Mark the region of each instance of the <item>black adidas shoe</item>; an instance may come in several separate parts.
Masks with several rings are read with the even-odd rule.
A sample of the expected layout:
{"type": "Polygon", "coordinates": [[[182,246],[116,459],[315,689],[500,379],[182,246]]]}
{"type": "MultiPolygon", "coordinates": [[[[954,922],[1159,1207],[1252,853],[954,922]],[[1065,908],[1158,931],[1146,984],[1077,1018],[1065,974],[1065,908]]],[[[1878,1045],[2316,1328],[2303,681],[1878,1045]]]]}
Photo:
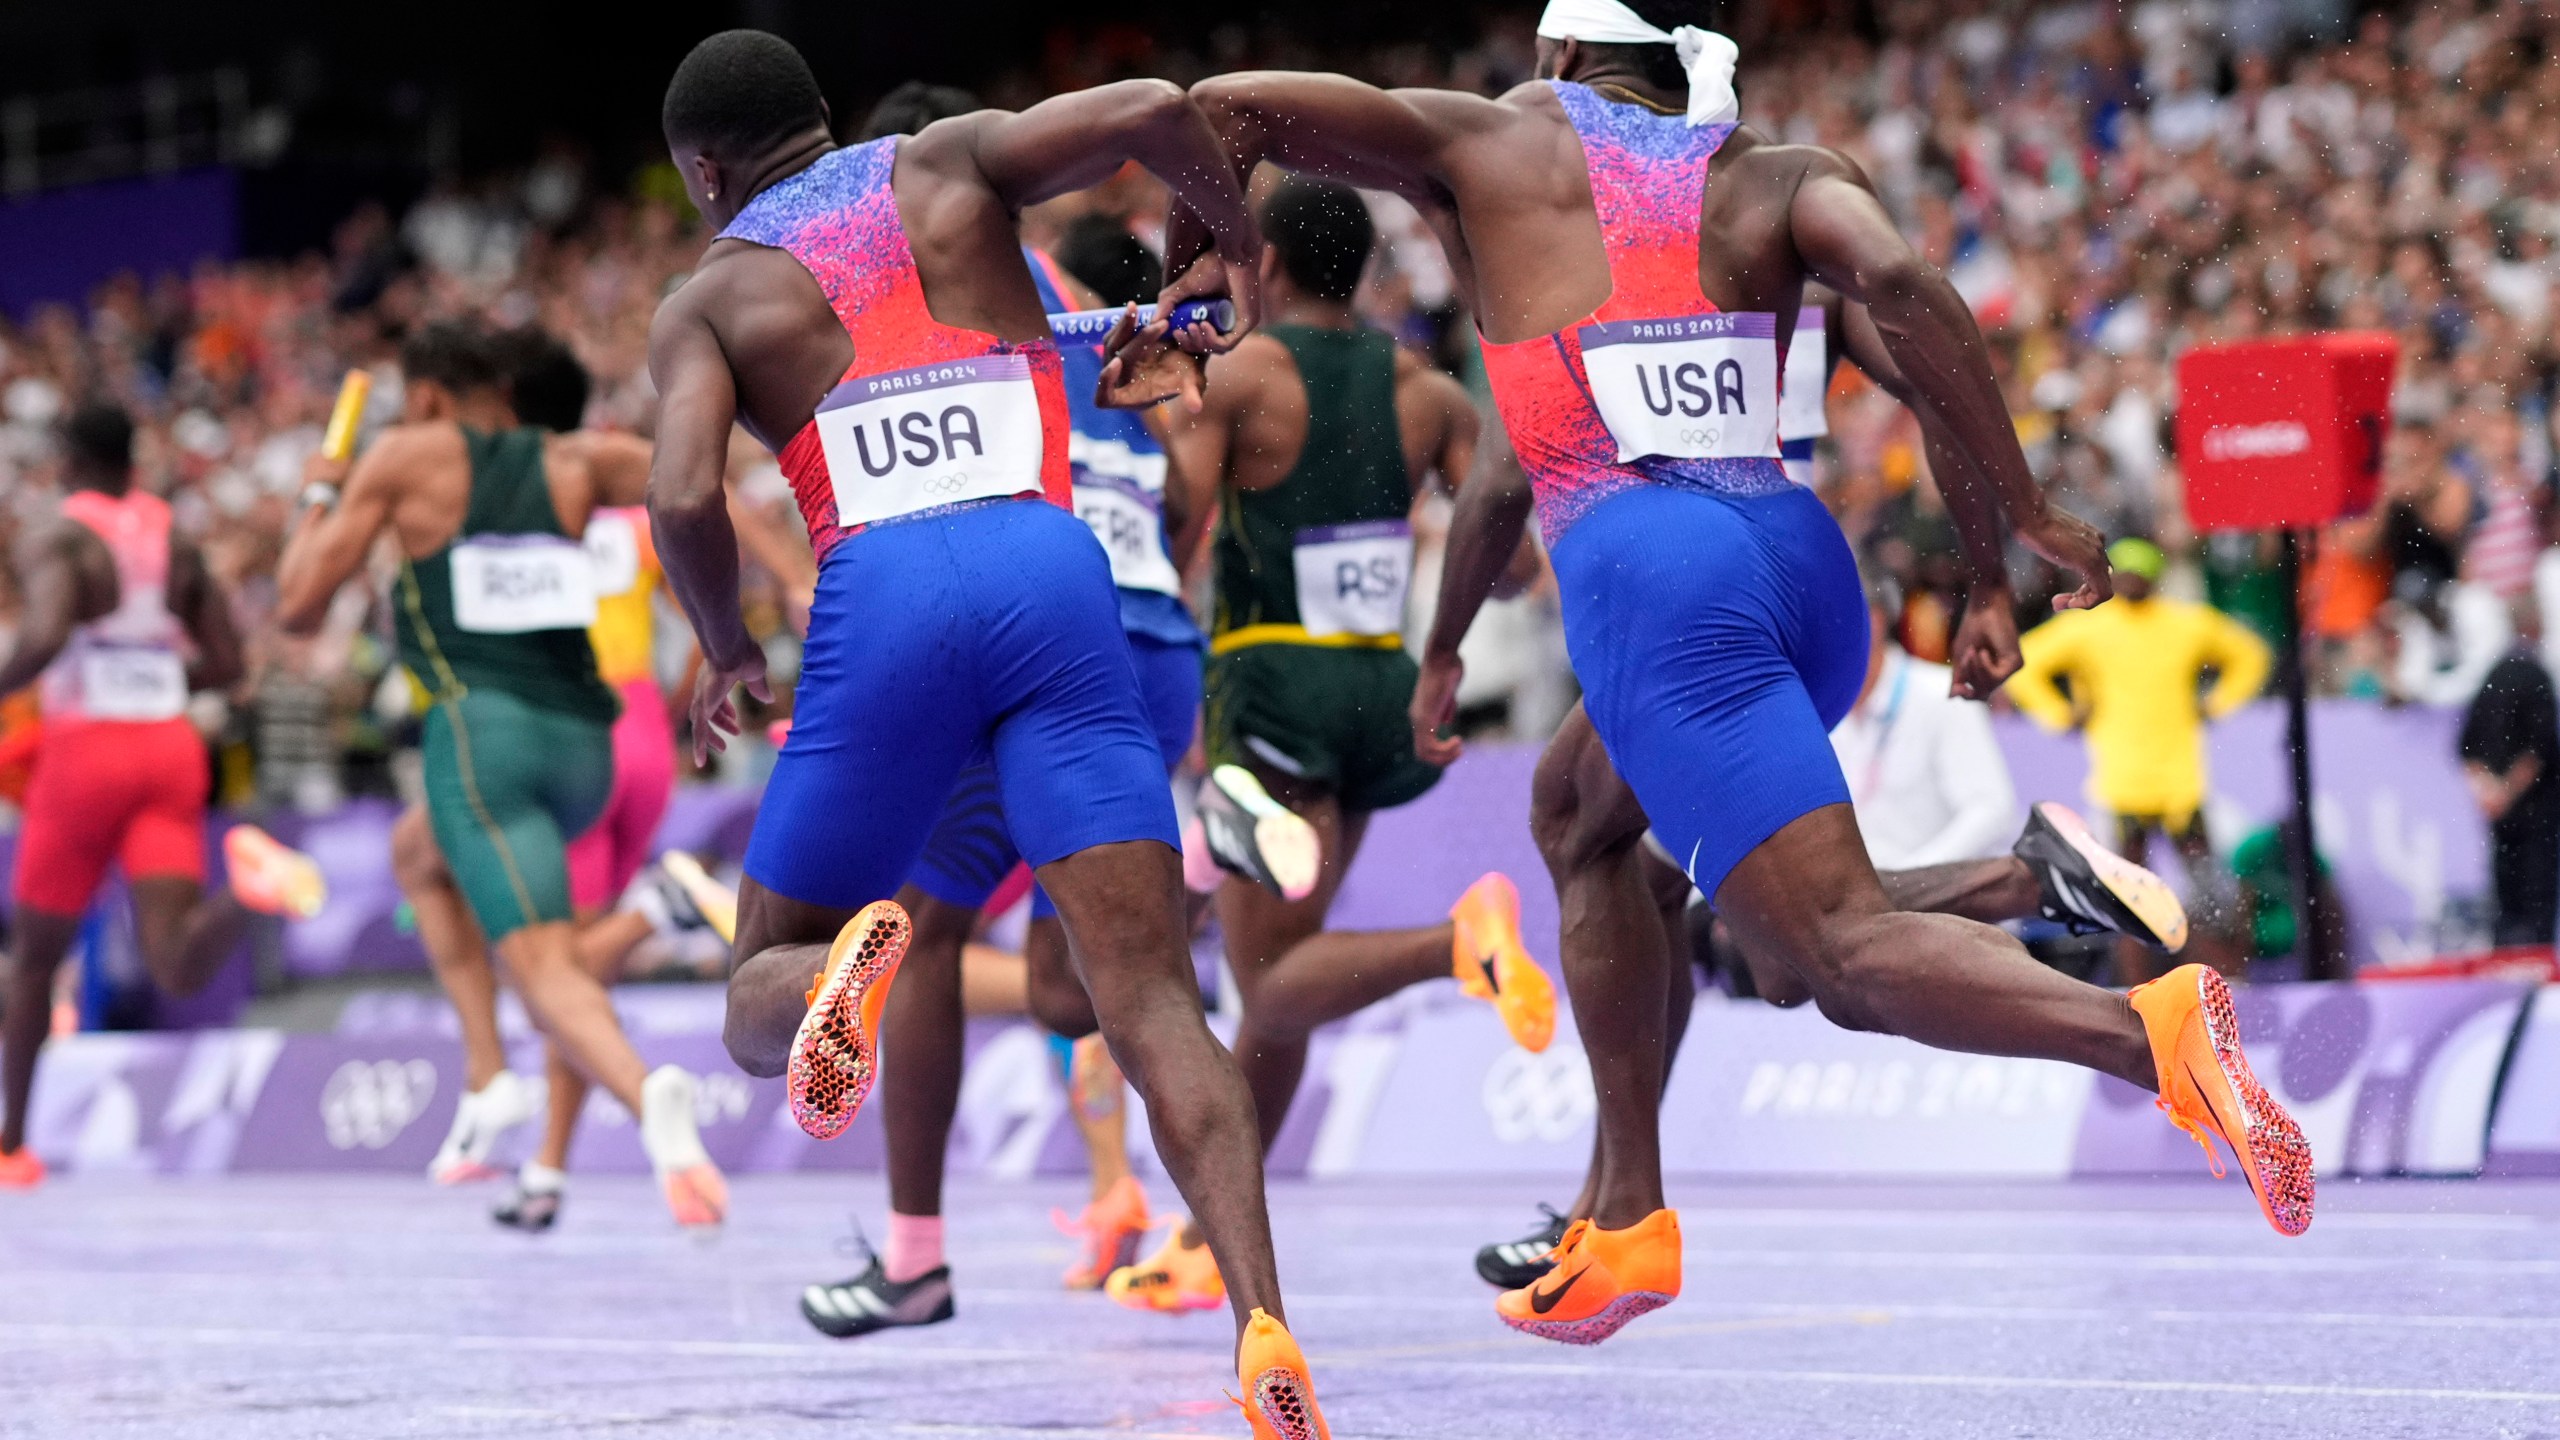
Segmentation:
{"type": "Polygon", "coordinates": [[[1292,902],[1313,892],[1322,862],[1319,842],[1309,823],[1273,799],[1251,772],[1238,765],[1214,766],[1202,789],[1199,814],[1211,854],[1219,867],[1261,885],[1292,902]]]}
{"type": "Polygon", "coordinates": [[[511,1186],[510,1193],[491,1210],[491,1218],[498,1224],[530,1233],[542,1233],[553,1227],[564,1204],[565,1192],[560,1190],[530,1190],[519,1181],[511,1186]]]}
{"type": "Polygon", "coordinates": [[[2189,926],[2183,905],[2167,884],[2151,871],[2107,850],[2073,811],[2056,802],[2035,805],[2014,853],[2038,877],[2041,915],[2080,934],[2113,931],[2173,953],[2185,945],[2189,926]]]}
{"type": "Polygon", "coordinates": [[[1518,1240],[1488,1245],[1476,1252],[1475,1269],[1481,1278],[1499,1290],[1526,1289],[1553,1270],[1552,1250],[1562,1242],[1570,1222],[1567,1217],[1542,1203],[1541,1207],[1547,1221],[1539,1230],[1518,1240]]]}
{"type": "Polygon", "coordinates": [[[840,1283],[807,1286],[800,1300],[800,1311],[812,1326],[834,1338],[854,1338],[884,1329],[928,1325],[953,1319],[955,1311],[949,1267],[940,1266],[904,1284],[888,1282],[882,1262],[875,1257],[864,1273],[840,1283]]]}

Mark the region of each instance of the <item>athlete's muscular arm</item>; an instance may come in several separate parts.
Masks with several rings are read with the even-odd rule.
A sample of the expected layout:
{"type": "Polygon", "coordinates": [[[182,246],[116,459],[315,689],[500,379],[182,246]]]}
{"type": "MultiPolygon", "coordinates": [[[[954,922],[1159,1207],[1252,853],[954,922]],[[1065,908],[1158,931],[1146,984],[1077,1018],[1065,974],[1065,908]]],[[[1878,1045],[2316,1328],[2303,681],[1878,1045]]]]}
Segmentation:
{"type": "Polygon", "coordinates": [[[738,541],[730,519],[725,482],[728,440],[736,418],[736,384],[720,342],[695,302],[681,290],[660,307],[650,331],[650,370],[661,400],[657,439],[647,491],[653,537],[668,583],[689,619],[705,661],[692,701],[695,759],[702,762],[740,728],[732,690],[741,683],[760,699],[770,700],[763,653],[744,623],[740,607],[738,541]]]}
{"type": "Polygon", "coordinates": [[[1233,168],[1196,105],[1180,88],[1161,80],[1130,80],[1054,97],[1017,113],[989,111],[929,127],[918,144],[948,127],[966,134],[978,171],[1013,211],[1099,183],[1132,160],[1163,180],[1180,203],[1173,209],[1214,236],[1216,261],[1196,265],[1207,245],[1169,264],[1161,302],[1224,294],[1235,304],[1235,324],[1223,334],[1204,324],[1179,337],[1198,352],[1225,351],[1258,323],[1260,236],[1233,168]]]}
{"type": "Polygon", "coordinates": [[[0,695],[13,694],[29,685],[58,657],[82,619],[82,606],[76,566],[70,548],[76,538],[63,523],[40,530],[22,545],[19,558],[22,596],[21,617],[13,649],[5,661],[0,661],[0,695]]]}
{"type": "Polygon", "coordinates": [[[395,427],[377,438],[356,463],[335,506],[306,508],[296,521],[278,565],[276,623],[286,634],[307,635],[317,632],[339,587],[362,570],[374,541],[390,523],[402,476],[417,458],[424,443],[419,427],[395,427]]]}
{"type": "Polygon", "coordinates": [[[227,600],[213,580],[200,549],[182,540],[171,545],[168,605],[192,638],[196,652],[187,678],[191,690],[226,690],[245,676],[246,668],[237,627],[227,600]]]}
{"type": "Polygon", "coordinates": [[[1920,403],[1908,376],[1896,364],[1866,307],[1833,297],[1825,310],[1836,319],[1841,352],[1889,394],[1911,409],[1921,428],[1930,469],[1957,533],[1968,571],[1966,603],[1950,647],[1951,693],[1965,699],[1985,699],[2018,670],[2021,661],[2015,610],[2006,572],[2005,535],[1998,495],[1986,474],[1920,403]]]}
{"type": "Polygon", "coordinates": [[[1459,489],[1446,543],[1438,602],[1409,712],[1418,756],[1443,767],[1462,753],[1462,741],[1441,733],[1455,718],[1457,692],[1464,673],[1458,649],[1481,606],[1494,591],[1522,544],[1534,500],[1530,483],[1512,455],[1504,431],[1495,426],[1492,443],[1479,448],[1476,473],[1459,489]]]}
{"type": "Polygon", "coordinates": [[[1980,470],[2029,548],[2080,576],[2079,590],[2056,600],[2059,608],[2087,608],[2112,593],[2108,571],[2085,529],[2058,520],[2030,474],[1971,312],[1946,279],[1910,249],[1855,164],[1833,152],[1817,151],[1790,202],[1789,223],[1798,256],[1816,278],[1865,306],[1894,365],[1910,380],[1916,410],[1937,424],[1980,470]]]}

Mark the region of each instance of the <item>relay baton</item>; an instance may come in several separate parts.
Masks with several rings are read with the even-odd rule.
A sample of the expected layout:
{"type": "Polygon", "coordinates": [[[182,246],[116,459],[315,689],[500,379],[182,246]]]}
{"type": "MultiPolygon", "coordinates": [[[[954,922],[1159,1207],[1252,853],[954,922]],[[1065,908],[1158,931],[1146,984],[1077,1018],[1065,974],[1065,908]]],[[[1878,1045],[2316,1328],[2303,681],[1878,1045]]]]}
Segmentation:
{"type": "MultiPolygon", "coordinates": [[[[1047,317],[1056,339],[1063,342],[1103,343],[1125,311],[1120,307],[1051,314],[1047,317]]],[[[1206,322],[1222,332],[1232,327],[1234,316],[1232,303],[1225,299],[1179,302],[1173,309],[1171,329],[1178,332],[1195,323],[1206,322]]],[[[1158,308],[1150,305],[1136,306],[1136,323],[1142,327],[1154,322],[1158,308]]]]}
{"type": "Polygon", "coordinates": [[[344,463],[352,458],[360,420],[369,398],[371,375],[363,369],[350,369],[344,377],[322,443],[322,454],[330,461],[344,463]]]}

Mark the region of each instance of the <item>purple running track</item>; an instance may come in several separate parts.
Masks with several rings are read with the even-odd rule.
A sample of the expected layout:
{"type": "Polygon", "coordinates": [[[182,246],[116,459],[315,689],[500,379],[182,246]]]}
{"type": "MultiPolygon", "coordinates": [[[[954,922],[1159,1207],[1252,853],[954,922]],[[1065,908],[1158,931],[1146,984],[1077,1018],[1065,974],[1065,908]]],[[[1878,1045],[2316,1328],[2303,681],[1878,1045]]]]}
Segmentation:
{"type": "MultiPolygon", "coordinates": [[[[2560,1188],[2535,1182],[2333,1184],[2306,1239],[2275,1238],[2235,1182],[1978,1185],[1685,1184],[1686,1295],[1599,1349],[1573,1350],[1509,1334],[1468,1264],[1474,1245],[1524,1231],[1537,1191],[1520,1182],[1275,1186],[1274,1211],[1295,1322],[1337,1437],[1849,1440],[1853,1437],[2527,1436],[2560,1434],[2560,1188]]],[[[540,1238],[500,1232],[481,1217],[493,1194],[386,1177],[275,1177],[174,1181],[87,1176],[0,1201],[0,1435],[270,1440],[316,1437],[1240,1437],[1224,1315],[1154,1318],[1054,1288],[1070,1249],[1047,1215],[1081,1196],[1061,1183],[955,1185],[950,1203],[959,1318],[929,1329],[833,1343],[808,1330],[793,1309],[800,1285],[857,1268],[839,1241],[857,1207],[878,1233],[885,1198],[876,1177],[760,1176],[740,1180],[728,1233],[706,1242],[674,1234],[644,1181],[575,1179],[560,1230],[540,1238]]]]}

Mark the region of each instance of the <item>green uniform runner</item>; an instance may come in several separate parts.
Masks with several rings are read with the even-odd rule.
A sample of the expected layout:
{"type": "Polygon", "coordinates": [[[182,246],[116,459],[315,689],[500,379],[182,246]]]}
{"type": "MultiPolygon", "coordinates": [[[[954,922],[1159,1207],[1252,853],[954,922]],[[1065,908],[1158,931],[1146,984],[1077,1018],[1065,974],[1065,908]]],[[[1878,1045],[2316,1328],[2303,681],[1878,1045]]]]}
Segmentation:
{"type": "Polygon", "coordinates": [[[1205,735],[1211,763],[1248,763],[1327,787],[1347,810],[1371,811],[1405,804],[1429,790],[1442,772],[1415,756],[1407,714],[1419,671],[1402,646],[1401,627],[1412,562],[1411,487],[1395,405],[1396,351],[1392,337],[1373,331],[1272,324],[1263,330],[1287,349],[1305,385],[1310,423],[1298,463],[1276,487],[1227,493],[1215,548],[1216,611],[1206,684],[1205,735]]]}
{"type": "Polygon", "coordinates": [[[472,488],[463,524],[447,548],[404,564],[395,594],[400,658],[432,699],[423,742],[427,812],[439,845],[467,903],[492,942],[530,924],[572,919],[564,846],[602,814],[613,784],[612,728],[620,703],[598,674],[586,627],[593,621],[595,596],[585,552],[560,524],[544,470],[544,432],[528,428],[486,434],[465,428],[472,488]]]}

